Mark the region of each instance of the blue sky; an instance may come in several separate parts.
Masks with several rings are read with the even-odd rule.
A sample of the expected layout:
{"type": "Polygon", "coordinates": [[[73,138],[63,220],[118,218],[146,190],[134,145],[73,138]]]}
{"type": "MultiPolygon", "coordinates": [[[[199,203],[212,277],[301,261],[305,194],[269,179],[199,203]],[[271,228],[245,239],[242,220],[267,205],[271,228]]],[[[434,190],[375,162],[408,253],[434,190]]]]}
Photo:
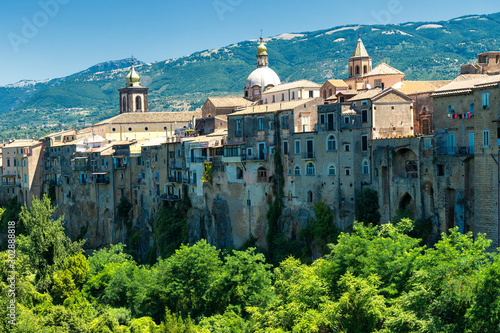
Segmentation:
{"type": "Polygon", "coordinates": [[[438,21],[471,14],[486,14],[500,11],[500,0],[453,1],[407,0],[358,1],[356,7],[349,6],[350,1],[326,0],[290,0],[286,1],[240,0],[180,0],[176,1],[146,0],[137,1],[125,0],[25,0],[21,1],[4,1],[1,6],[0,19],[0,86],[24,79],[41,80],[69,75],[101,62],[133,56],[144,61],[151,62],[180,57],[198,51],[225,46],[239,41],[259,38],[261,28],[265,37],[283,33],[311,31],[349,24],[369,24],[402,23],[412,21],[438,21]]]}

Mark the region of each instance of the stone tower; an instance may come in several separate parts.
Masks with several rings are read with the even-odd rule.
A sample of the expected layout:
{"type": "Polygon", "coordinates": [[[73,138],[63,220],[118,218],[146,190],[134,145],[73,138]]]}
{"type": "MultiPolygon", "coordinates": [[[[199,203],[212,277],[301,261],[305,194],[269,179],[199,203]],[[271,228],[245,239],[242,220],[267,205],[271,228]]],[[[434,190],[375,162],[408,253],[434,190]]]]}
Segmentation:
{"type": "Polygon", "coordinates": [[[349,78],[354,77],[362,77],[369,73],[372,69],[372,58],[368,54],[362,41],[359,36],[353,55],[349,59],[349,78]]]}
{"type": "Polygon", "coordinates": [[[133,112],[149,112],[148,103],[148,88],[142,87],[140,81],[140,77],[134,68],[134,64],[133,61],[131,66],[130,71],[126,77],[126,87],[118,90],[120,93],[120,114],[124,113],[133,112]]]}

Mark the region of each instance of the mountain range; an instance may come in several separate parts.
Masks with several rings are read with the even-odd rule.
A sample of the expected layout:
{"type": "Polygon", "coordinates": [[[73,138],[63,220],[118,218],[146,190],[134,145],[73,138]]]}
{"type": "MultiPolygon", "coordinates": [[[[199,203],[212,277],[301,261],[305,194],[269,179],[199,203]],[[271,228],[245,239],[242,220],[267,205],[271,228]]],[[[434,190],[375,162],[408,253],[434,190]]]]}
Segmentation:
{"type": "MultiPolygon", "coordinates": [[[[283,34],[266,39],[270,64],[284,83],[304,78],[321,84],[327,79],[347,77],[347,60],[352,55],[359,33],[373,62],[373,67],[383,62],[404,72],[407,80],[437,80],[450,79],[459,74],[461,64],[475,62],[479,53],[500,49],[500,13],[484,15],[474,15],[437,22],[408,22],[403,24],[342,26],[318,31],[283,34]]],[[[76,128],[100,121],[118,113],[118,89],[124,86],[131,59],[104,62],[67,77],[41,81],[24,81],[0,87],[0,139],[6,139],[10,136],[36,135],[53,127],[76,128]]],[[[246,77],[255,68],[257,40],[241,42],[217,49],[200,51],[184,57],[151,63],[136,61],[136,70],[141,76],[142,85],[150,88],[149,93],[150,111],[168,111],[193,110],[201,106],[208,96],[242,95],[246,77]]]]}

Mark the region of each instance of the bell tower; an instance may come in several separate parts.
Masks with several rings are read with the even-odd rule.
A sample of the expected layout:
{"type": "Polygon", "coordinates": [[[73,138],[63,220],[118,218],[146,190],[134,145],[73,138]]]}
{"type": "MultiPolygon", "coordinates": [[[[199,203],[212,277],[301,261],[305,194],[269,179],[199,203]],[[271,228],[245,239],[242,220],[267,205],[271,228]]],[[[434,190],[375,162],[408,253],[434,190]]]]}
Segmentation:
{"type": "Polygon", "coordinates": [[[135,70],[133,60],[131,66],[129,73],[126,77],[126,87],[118,90],[120,94],[120,114],[124,113],[133,112],[149,112],[148,103],[148,88],[142,87],[140,81],[140,77],[135,70]]]}
{"type": "Polygon", "coordinates": [[[355,50],[354,50],[353,54],[349,59],[349,78],[356,77],[362,77],[369,73],[372,69],[372,58],[368,54],[359,34],[358,35],[358,39],[355,50]]]}

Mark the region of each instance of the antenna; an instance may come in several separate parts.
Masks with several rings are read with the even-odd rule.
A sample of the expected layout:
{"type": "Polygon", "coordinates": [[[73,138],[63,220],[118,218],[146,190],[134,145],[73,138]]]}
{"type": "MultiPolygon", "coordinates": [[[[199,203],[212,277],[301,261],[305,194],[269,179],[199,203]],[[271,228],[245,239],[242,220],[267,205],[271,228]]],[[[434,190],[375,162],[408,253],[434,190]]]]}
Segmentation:
{"type": "Polygon", "coordinates": [[[262,28],[260,29],[261,35],[260,33],[261,36],[259,37],[263,38],[263,29],[262,28]]]}

